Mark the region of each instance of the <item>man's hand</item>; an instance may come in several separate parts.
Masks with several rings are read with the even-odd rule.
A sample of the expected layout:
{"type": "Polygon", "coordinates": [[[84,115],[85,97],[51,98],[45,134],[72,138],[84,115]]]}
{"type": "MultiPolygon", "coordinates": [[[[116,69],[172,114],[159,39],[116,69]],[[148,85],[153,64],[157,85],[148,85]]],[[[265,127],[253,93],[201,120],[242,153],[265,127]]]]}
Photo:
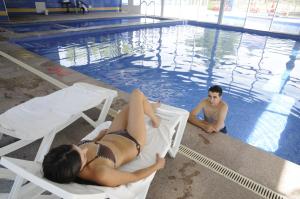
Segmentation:
{"type": "Polygon", "coordinates": [[[211,133],[216,133],[217,131],[215,127],[211,125],[210,126],[209,124],[205,130],[206,132],[211,133]]]}

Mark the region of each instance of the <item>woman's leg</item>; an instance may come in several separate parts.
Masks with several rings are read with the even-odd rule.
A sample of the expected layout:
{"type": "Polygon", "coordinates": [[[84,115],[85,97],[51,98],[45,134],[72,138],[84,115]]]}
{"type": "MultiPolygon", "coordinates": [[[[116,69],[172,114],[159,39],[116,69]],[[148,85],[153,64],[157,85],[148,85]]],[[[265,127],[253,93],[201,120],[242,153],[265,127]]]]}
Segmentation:
{"type": "Polygon", "coordinates": [[[127,129],[131,136],[135,138],[143,148],[146,142],[146,128],[144,118],[144,114],[145,114],[151,118],[154,127],[158,127],[160,122],[157,116],[155,115],[154,110],[157,106],[158,105],[151,105],[148,100],[142,92],[136,89],[131,93],[129,104],[128,120],[127,129]]]}
{"type": "Polygon", "coordinates": [[[153,113],[160,104],[158,103],[150,104],[147,99],[142,92],[138,90],[134,90],[131,94],[129,104],[124,107],[117,115],[114,119],[109,129],[109,132],[113,132],[121,130],[127,129],[131,136],[135,138],[139,143],[142,147],[145,143],[146,133],[146,129],[144,121],[144,114],[148,115],[151,119],[154,127],[158,127],[160,122],[158,117],[153,113]]]}
{"type": "Polygon", "coordinates": [[[109,128],[109,132],[115,132],[121,130],[123,130],[127,128],[128,118],[129,106],[127,105],[125,106],[124,106],[120,112],[115,116],[112,122],[112,123],[109,128]]]}

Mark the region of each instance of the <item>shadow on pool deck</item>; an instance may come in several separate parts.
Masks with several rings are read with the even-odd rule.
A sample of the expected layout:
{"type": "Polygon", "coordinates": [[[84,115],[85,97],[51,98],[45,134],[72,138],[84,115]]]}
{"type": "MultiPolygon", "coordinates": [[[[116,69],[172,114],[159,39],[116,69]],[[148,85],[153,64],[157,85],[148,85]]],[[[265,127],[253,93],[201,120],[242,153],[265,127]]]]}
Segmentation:
{"type": "MultiPolygon", "coordinates": [[[[182,144],[253,180],[271,189],[291,198],[300,198],[300,186],[298,182],[300,178],[300,166],[255,148],[240,141],[223,134],[207,134],[198,128],[188,124],[182,142],[182,144]]],[[[226,199],[241,198],[245,199],[262,198],[254,193],[210,170],[200,165],[180,154],[174,159],[167,157],[167,163],[165,169],[159,171],[151,184],[147,199],[167,199],[171,198],[180,199],[192,198],[215,199],[219,198],[226,199]]],[[[0,113],[1,113],[18,104],[28,100],[34,97],[48,94],[58,89],[57,87],[0,56],[0,113]]],[[[29,52],[13,44],[4,41],[0,42],[1,50],[60,81],[69,85],[78,81],[83,81],[96,84],[102,86],[112,88],[112,87],[66,68],[64,68],[58,73],[53,70],[58,65],[46,59],[29,52]]],[[[52,146],[56,146],[63,143],[76,143],[85,135],[92,130],[88,123],[80,119],[73,124],[62,131],[56,137],[52,146]]],[[[32,160],[39,145],[39,140],[32,144],[10,154],[8,156],[32,160]]],[[[115,110],[119,109],[128,99],[128,94],[120,91],[118,99],[114,101],[113,106],[115,110]]],[[[0,192],[4,193],[10,190],[11,183],[0,179],[0,192]]],[[[42,19],[66,19],[65,16],[59,15],[52,16],[50,15],[42,19]]],[[[9,142],[10,138],[4,137],[0,142],[1,147],[5,142],[9,142]]],[[[75,17],[89,17],[101,16],[101,14],[96,15],[80,15],[75,17]]],[[[31,17],[42,20],[35,15],[31,17]]],[[[107,12],[104,16],[111,16],[107,12]]],[[[88,114],[93,116],[93,111],[88,114]]]]}

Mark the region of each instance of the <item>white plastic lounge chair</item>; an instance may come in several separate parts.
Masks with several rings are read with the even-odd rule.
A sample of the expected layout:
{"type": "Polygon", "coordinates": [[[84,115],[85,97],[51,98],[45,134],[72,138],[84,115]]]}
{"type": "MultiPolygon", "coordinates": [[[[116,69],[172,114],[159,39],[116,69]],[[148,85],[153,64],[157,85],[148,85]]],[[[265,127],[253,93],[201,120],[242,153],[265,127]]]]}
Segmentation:
{"type": "MultiPolygon", "coordinates": [[[[113,199],[144,199],[148,191],[151,182],[155,174],[136,182],[123,185],[114,188],[108,187],[89,185],[84,185],[75,183],[65,184],[54,183],[42,177],[41,164],[38,160],[36,162],[17,159],[7,157],[3,157],[0,163],[4,166],[20,176],[31,182],[23,186],[20,192],[23,198],[33,198],[33,194],[41,194],[46,190],[52,193],[51,197],[58,196],[58,198],[79,199],[104,199],[108,198],[113,199]],[[40,189],[36,189],[38,185],[40,189]]],[[[156,158],[155,154],[158,153],[162,156],[165,156],[168,151],[173,158],[176,155],[181,141],[188,117],[188,112],[182,109],[181,109],[163,105],[158,109],[158,113],[162,119],[161,123],[159,128],[152,128],[150,120],[145,116],[147,127],[147,143],[139,156],[133,161],[121,167],[122,170],[127,171],[133,171],[150,165],[154,163],[156,158]]],[[[111,122],[105,122],[98,126],[94,131],[83,139],[91,139],[97,135],[99,131],[109,126],[111,122]]],[[[49,197],[51,196],[40,195],[38,196],[49,197]]]]}
{"type": "MultiPolygon", "coordinates": [[[[41,161],[46,153],[47,153],[56,134],[79,118],[82,117],[88,121],[94,127],[105,120],[113,98],[117,96],[117,92],[112,90],[103,88],[85,83],[75,83],[74,85],[65,88],[43,97],[37,97],[12,108],[0,115],[0,135],[5,134],[19,139],[18,141],[0,148],[0,156],[5,155],[22,147],[29,144],[38,139],[43,138],[42,142],[35,158],[35,160],[41,161]],[[98,106],[102,106],[101,112],[97,121],[94,121],[82,112],[98,106]]],[[[0,178],[10,179],[12,176],[8,173],[6,169],[0,168],[0,178]]]]}

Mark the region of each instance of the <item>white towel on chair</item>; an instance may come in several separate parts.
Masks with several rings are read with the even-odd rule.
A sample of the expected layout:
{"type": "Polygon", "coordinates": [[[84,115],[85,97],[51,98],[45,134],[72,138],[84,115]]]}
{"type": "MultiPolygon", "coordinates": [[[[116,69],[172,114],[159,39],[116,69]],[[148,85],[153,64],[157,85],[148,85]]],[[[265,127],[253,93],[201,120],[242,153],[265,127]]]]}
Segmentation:
{"type": "Polygon", "coordinates": [[[99,87],[84,83],[77,83],[72,86],[65,88],[43,97],[37,97],[10,109],[4,113],[0,115],[0,132],[2,131],[6,134],[17,138],[26,140],[37,139],[59,128],[74,117],[78,117],[80,113],[98,105],[101,103],[105,96],[107,89],[103,89],[99,87]]]}

